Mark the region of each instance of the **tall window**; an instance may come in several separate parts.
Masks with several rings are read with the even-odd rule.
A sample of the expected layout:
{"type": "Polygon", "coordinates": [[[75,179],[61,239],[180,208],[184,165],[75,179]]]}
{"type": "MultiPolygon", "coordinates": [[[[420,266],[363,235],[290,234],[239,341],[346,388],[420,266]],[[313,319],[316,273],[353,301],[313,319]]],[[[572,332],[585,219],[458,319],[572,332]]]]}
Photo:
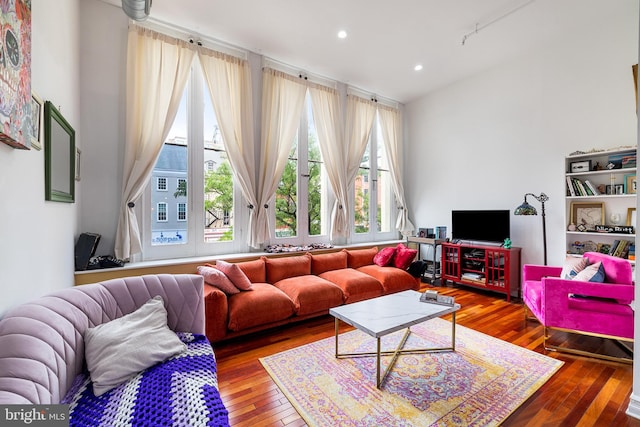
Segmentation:
{"type": "Polygon", "coordinates": [[[234,238],[235,187],[232,173],[209,93],[198,63],[192,68],[192,74],[183,94],[177,114],[162,149],[153,171],[153,175],[161,174],[169,179],[163,186],[176,191],[160,192],[160,179],[157,180],[157,188],[147,187],[148,196],[151,201],[150,224],[146,229],[148,235],[145,239],[145,260],[170,256],[189,256],[228,252],[236,249],[224,245],[239,240],[234,238]],[[159,209],[159,202],[165,203],[165,209],[176,209],[175,213],[166,211],[167,221],[160,223],[160,212],[154,213],[152,209],[159,209]]]}
{"type": "Polygon", "coordinates": [[[383,139],[381,126],[377,114],[376,116],[370,138],[361,161],[354,185],[354,241],[379,240],[386,237],[391,238],[398,238],[393,225],[395,218],[392,214],[395,208],[395,201],[389,167],[389,162],[383,139]]]}
{"type": "Polygon", "coordinates": [[[288,239],[287,243],[306,243],[322,239],[327,240],[329,232],[329,214],[327,210],[329,194],[329,186],[322,158],[309,95],[307,94],[298,132],[295,138],[279,185],[276,191],[275,224],[275,238],[281,243],[284,239],[288,239]]]}

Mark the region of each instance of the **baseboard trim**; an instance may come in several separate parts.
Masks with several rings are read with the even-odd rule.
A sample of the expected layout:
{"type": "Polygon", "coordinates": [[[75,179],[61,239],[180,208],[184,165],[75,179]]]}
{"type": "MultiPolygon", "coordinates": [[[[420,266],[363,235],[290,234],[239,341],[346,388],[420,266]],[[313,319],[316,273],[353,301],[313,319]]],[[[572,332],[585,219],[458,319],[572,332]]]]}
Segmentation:
{"type": "Polygon", "coordinates": [[[629,405],[626,411],[626,414],[637,419],[640,419],[640,395],[638,395],[632,392],[630,399],[629,405]]]}

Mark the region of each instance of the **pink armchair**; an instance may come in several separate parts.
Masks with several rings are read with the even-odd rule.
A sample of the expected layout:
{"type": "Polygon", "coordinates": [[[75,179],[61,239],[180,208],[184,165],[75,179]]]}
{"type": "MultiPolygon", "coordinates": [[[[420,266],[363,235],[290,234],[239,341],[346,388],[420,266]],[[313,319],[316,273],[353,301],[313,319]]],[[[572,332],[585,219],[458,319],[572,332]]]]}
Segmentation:
{"type": "Polygon", "coordinates": [[[606,276],[603,283],[561,279],[562,267],[556,267],[536,265],[524,265],[522,292],[526,318],[528,309],[544,326],[544,347],[548,350],[561,351],[619,361],[632,362],[624,358],[592,353],[581,350],[551,345],[548,341],[550,330],[558,330],[624,341],[633,342],[634,332],[634,312],[630,305],[634,298],[634,286],[631,266],[627,260],[595,252],[588,252],[583,255],[588,259],[590,264],[601,261],[606,276]]]}

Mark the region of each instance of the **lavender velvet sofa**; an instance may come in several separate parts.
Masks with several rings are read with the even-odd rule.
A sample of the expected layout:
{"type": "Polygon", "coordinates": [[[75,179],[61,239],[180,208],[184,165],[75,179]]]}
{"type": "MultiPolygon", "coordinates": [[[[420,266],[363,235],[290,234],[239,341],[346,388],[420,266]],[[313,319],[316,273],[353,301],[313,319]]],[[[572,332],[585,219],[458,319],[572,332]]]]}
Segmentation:
{"type": "Polygon", "coordinates": [[[634,299],[634,285],[631,266],[627,260],[617,257],[595,252],[588,252],[583,255],[591,263],[601,262],[605,273],[605,283],[560,279],[562,266],[523,265],[523,301],[526,307],[544,326],[544,345],[546,349],[593,356],[608,359],[612,358],[598,354],[584,352],[580,350],[551,345],[548,341],[548,328],[632,342],[634,337],[634,312],[630,305],[634,299]]]}
{"type": "MultiPolygon", "coordinates": [[[[109,280],[104,282],[64,289],[11,309],[0,321],[0,404],[56,404],[60,402],[82,372],[86,369],[84,357],[85,351],[83,336],[86,329],[105,323],[133,312],[155,296],[161,295],[167,312],[167,326],[173,331],[205,335],[203,276],[187,274],[179,275],[160,274],[109,280]]],[[[212,366],[205,365],[215,372],[215,360],[211,357],[212,366]]],[[[203,349],[212,350],[206,338],[203,349]]],[[[214,385],[217,390],[217,377],[214,385]]],[[[172,402],[176,401],[173,395],[172,402]]]]}

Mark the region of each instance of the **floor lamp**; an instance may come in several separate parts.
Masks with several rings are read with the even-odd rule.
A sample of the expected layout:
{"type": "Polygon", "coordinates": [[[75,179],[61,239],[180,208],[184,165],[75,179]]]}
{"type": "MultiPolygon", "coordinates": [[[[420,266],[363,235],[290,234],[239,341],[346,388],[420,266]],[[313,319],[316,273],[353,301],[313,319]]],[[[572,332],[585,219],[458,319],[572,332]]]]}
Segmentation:
{"type": "Polygon", "coordinates": [[[544,192],[537,196],[531,193],[526,193],[524,196],[524,202],[514,210],[514,215],[537,215],[537,210],[531,205],[527,201],[527,196],[531,196],[541,203],[542,219],[543,242],[544,256],[544,265],[547,265],[547,248],[546,231],[545,208],[545,202],[549,200],[549,198],[544,192]]]}

